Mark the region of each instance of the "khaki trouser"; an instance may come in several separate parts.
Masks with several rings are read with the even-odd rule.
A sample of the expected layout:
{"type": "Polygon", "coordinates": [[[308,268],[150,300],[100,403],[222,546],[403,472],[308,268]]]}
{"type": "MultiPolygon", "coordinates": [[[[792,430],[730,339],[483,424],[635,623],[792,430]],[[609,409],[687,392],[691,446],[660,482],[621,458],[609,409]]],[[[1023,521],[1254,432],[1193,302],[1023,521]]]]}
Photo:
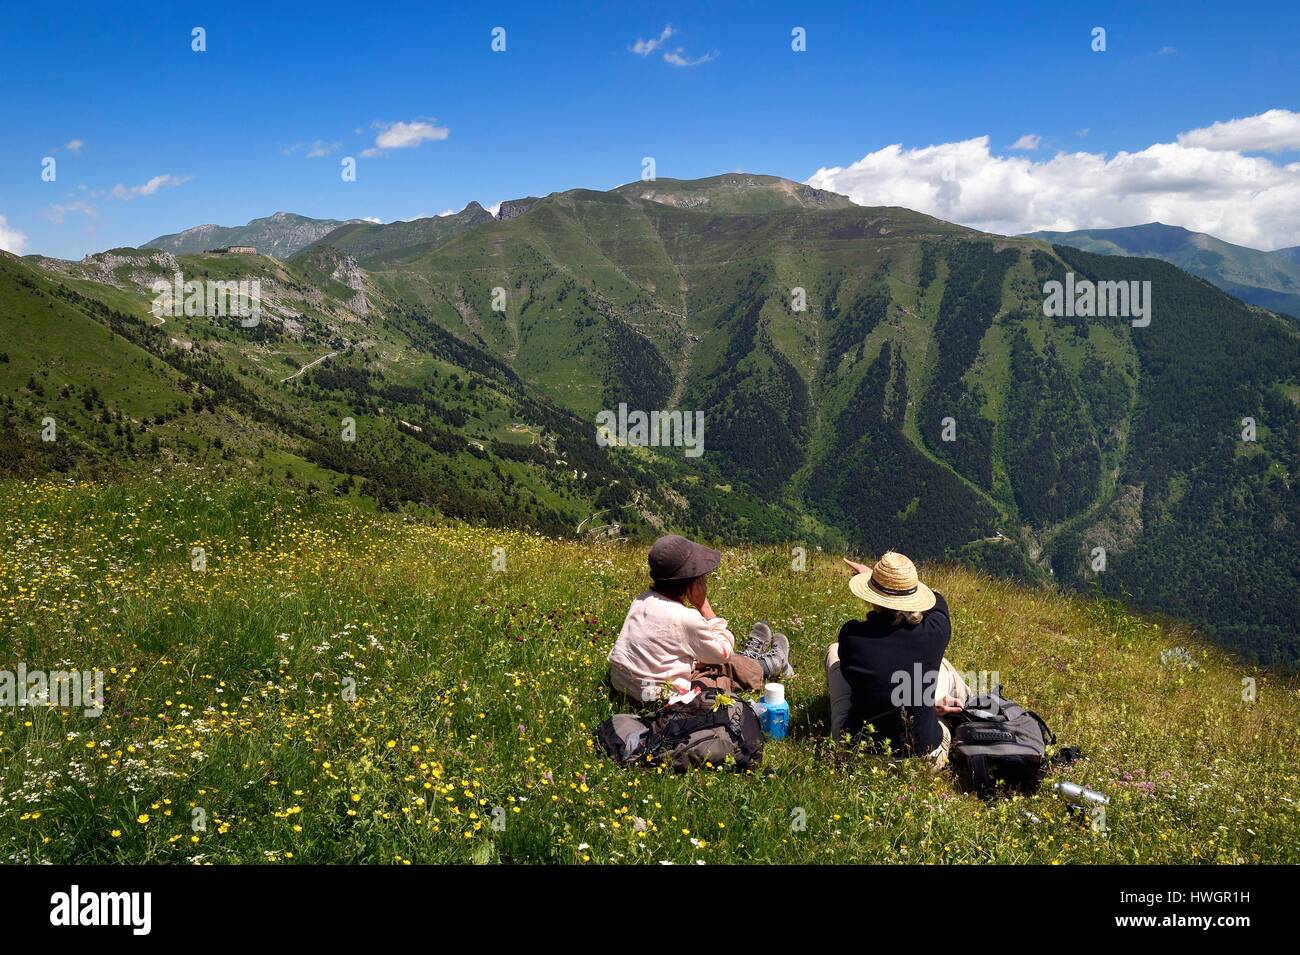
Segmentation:
{"type": "Polygon", "coordinates": [[[747,691],[761,691],[766,683],[761,663],[755,659],[737,654],[731,655],[726,662],[719,664],[705,664],[697,663],[691,677],[692,681],[702,676],[707,677],[728,679],[735,684],[737,688],[747,691]]]}
{"type": "MultiPolygon", "coordinates": [[[[832,739],[841,736],[851,708],[851,687],[841,671],[837,643],[833,643],[828,648],[824,663],[831,708],[830,728],[832,739]]],[[[935,688],[936,701],[945,696],[956,697],[963,705],[970,696],[970,690],[961,675],[945,657],[939,671],[935,688]]],[[[951,740],[951,731],[945,720],[941,718],[940,723],[943,736],[941,744],[928,755],[936,769],[946,766],[951,740]]]]}
{"type": "MultiPolygon", "coordinates": [[[[735,653],[726,662],[719,664],[706,664],[697,662],[690,676],[692,682],[702,679],[724,692],[731,693],[741,691],[761,691],[766,683],[762,666],[757,660],[735,653]]],[[[609,674],[605,681],[615,702],[631,703],[637,711],[657,709],[662,704],[667,694],[662,686],[656,687],[653,694],[646,692],[639,696],[631,694],[616,684],[609,674]]]]}

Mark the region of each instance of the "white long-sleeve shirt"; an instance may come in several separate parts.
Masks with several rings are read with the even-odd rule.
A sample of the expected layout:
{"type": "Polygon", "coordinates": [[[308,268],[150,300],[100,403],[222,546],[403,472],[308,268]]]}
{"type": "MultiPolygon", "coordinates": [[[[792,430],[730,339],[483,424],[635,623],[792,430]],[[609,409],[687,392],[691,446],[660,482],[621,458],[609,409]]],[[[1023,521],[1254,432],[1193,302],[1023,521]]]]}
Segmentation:
{"type": "Polygon", "coordinates": [[[611,682],[615,688],[636,699],[646,701],[660,698],[665,684],[680,692],[690,690],[689,678],[697,663],[723,663],[733,654],[735,640],[724,617],[706,619],[697,610],[651,590],[637,596],[631,604],[619,636],[608,657],[611,682]]]}

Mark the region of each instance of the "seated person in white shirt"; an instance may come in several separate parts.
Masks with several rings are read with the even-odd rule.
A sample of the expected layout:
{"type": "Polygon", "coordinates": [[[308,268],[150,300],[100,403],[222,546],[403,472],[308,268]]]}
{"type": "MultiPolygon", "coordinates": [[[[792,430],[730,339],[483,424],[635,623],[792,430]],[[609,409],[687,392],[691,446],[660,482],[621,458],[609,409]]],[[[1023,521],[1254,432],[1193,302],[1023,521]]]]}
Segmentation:
{"type": "Polygon", "coordinates": [[[789,665],[789,640],[782,634],[774,633],[766,622],[755,623],[745,647],[737,653],[727,621],[715,614],[708,600],[708,575],[720,565],[720,553],[675,534],[659,538],[650,549],[649,560],[652,588],[634,598],[618,638],[608,657],[611,687],[638,702],[659,701],[672,692],[688,692],[693,676],[727,676],[742,689],[756,691],[771,679],[794,674],[789,665]]]}

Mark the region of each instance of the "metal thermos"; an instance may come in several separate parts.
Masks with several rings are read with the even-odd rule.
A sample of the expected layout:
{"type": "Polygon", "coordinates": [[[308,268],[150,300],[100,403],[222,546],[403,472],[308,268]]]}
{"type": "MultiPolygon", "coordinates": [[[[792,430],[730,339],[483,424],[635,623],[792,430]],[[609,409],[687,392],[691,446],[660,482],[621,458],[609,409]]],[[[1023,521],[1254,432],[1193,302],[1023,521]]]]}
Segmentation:
{"type": "Polygon", "coordinates": [[[1054,784],[1054,789],[1068,801],[1074,804],[1090,803],[1094,805],[1108,805],[1110,801],[1109,797],[1099,792],[1077,784],[1066,781],[1061,781],[1054,784]]]}

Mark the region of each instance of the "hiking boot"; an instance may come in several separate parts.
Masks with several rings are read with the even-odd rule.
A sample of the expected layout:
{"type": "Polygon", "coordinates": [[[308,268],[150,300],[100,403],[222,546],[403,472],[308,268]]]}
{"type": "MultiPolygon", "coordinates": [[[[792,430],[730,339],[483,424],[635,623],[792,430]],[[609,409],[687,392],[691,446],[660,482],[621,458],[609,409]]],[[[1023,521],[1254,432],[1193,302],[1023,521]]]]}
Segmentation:
{"type": "Polygon", "coordinates": [[[784,660],[784,666],[780,675],[784,678],[796,676],[796,674],[790,661],[790,650],[788,637],[781,633],[774,633],[774,646],[780,646],[782,650],[782,656],[784,660]]]}
{"type": "Polygon", "coordinates": [[[778,677],[788,677],[796,675],[789,662],[789,642],[787,637],[780,633],[773,633],[772,638],[772,645],[768,651],[756,657],[763,669],[764,679],[769,680],[778,677]]]}
{"type": "Polygon", "coordinates": [[[752,627],[745,645],[741,652],[741,655],[757,659],[770,650],[772,645],[773,635],[770,627],[765,621],[758,621],[752,627]]]}

